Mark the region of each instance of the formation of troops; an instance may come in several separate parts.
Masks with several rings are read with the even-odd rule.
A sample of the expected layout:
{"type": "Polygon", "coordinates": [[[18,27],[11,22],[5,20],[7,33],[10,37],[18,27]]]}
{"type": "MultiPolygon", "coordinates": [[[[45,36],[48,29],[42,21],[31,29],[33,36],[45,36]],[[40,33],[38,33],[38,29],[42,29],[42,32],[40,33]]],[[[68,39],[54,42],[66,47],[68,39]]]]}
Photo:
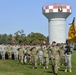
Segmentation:
{"type": "Polygon", "coordinates": [[[52,73],[55,73],[53,74],[58,75],[58,71],[61,65],[65,66],[64,67],[65,72],[72,72],[71,68],[72,68],[71,62],[71,58],[73,51],[73,45],[67,40],[65,44],[61,43],[56,43],[54,40],[51,45],[30,45],[32,46],[28,45],[12,45],[8,44],[8,45],[1,44],[0,47],[0,59],[7,59],[5,60],[10,59],[17,60],[20,62],[18,63],[25,64],[31,64],[33,69],[36,69],[38,66],[38,64],[43,65],[43,69],[47,69],[49,68],[49,64],[51,61],[52,73]]]}

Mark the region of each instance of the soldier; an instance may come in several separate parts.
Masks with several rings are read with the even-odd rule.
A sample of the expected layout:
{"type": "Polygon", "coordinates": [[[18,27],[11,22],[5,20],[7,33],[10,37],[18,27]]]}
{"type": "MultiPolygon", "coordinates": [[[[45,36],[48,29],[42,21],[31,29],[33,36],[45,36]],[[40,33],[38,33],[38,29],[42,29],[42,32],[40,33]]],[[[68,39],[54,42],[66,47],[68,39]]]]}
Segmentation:
{"type": "Polygon", "coordinates": [[[67,39],[66,44],[64,49],[65,49],[64,55],[65,53],[65,65],[64,63],[65,67],[65,72],[70,71],[68,72],[72,72],[71,68],[72,68],[71,62],[71,58],[73,50],[73,47],[71,46],[69,41],[67,39]]]}
{"type": "Polygon", "coordinates": [[[39,48],[38,53],[38,58],[40,65],[43,65],[43,53],[42,48],[39,48]]]}
{"type": "Polygon", "coordinates": [[[16,60],[18,60],[18,50],[16,49],[18,49],[17,45],[13,45],[13,46],[14,58],[16,60]]]}
{"type": "Polygon", "coordinates": [[[3,44],[1,45],[0,46],[0,59],[4,59],[5,58],[4,54],[5,56],[4,51],[4,44],[3,44]]]}
{"type": "Polygon", "coordinates": [[[19,62],[22,64],[24,64],[23,60],[24,58],[24,50],[21,45],[20,48],[18,50],[19,58],[19,62]]]}
{"type": "Polygon", "coordinates": [[[9,44],[7,47],[9,59],[13,58],[12,57],[12,46],[9,44]]]}
{"type": "Polygon", "coordinates": [[[60,50],[58,46],[55,45],[57,45],[55,41],[53,41],[52,44],[51,48],[50,46],[51,53],[51,57],[52,69],[53,73],[56,75],[58,74],[59,60],[60,50]]]}
{"type": "Polygon", "coordinates": [[[33,68],[34,69],[38,68],[37,67],[38,54],[38,49],[34,46],[35,47],[31,48],[31,56],[33,68]]]}
{"type": "Polygon", "coordinates": [[[44,68],[48,69],[49,61],[49,51],[47,47],[48,46],[44,46],[43,51],[43,56],[44,64],[43,62],[44,66],[43,68],[46,69],[44,68]]]}
{"type": "Polygon", "coordinates": [[[20,45],[16,45],[15,54],[15,60],[18,60],[18,54],[19,56],[18,51],[17,49],[20,48],[20,45]]]}
{"type": "Polygon", "coordinates": [[[8,46],[6,44],[5,49],[5,59],[9,59],[8,52],[8,48],[7,50],[8,46]]]}
{"type": "Polygon", "coordinates": [[[62,43],[60,44],[58,44],[58,45],[60,49],[60,62],[59,66],[64,64],[64,44],[62,43]]]}
{"type": "Polygon", "coordinates": [[[27,62],[27,51],[24,45],[24,64],[28,63],[27,62]]]}
{"type": "Polygon", "coordinates": [[[26,51],[27,49],[26,54],[28,64],[31,64],[31,53],[30,49],[31,49],[29,45],[27,48],[26,46],[26,51]]]}
{"type": "Polygon", "coordinates": [[[2,51],[3,51],[2,55],[2,59],[5,59],[5,53],[6,47],[3,43],[2,46],[2,51]]]}

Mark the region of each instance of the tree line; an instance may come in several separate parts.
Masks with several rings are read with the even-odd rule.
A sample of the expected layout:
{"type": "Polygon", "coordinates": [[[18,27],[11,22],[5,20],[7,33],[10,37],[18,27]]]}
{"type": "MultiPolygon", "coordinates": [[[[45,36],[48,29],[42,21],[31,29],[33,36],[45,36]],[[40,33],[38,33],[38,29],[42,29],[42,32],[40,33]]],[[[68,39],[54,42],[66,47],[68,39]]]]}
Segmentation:
{"type": "Polygon", "coordinates": [[[32,32],[26,36],[26,33],[25,35],[24,30],[18,30],[18,31],[13,34],[15,35],[9,34],[10,35],[4,34],[0,34],[0,44],[25,44],[23,45],[27,44],[30,45],[43,44],[48,44],[48,37],[47,37],[40,33],[36,33],[32,32]]]}

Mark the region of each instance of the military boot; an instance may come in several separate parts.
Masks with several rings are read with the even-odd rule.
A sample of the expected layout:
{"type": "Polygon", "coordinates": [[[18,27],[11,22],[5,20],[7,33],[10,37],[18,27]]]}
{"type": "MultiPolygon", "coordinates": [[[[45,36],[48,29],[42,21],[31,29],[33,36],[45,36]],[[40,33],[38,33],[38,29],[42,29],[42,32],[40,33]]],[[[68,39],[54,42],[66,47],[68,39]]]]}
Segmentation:
{"type": "Polygon", "coordinates": [[[67,72],[67,69],[65,69],[65,72],[67,72]]]}
{"type": "Polygon", "coordinates": [[[45,67],[42,68],[45,69],[45,67]]]}
{"type": "Polygon", "coordinates": [[[58,73],[55,73],[55,75],[58,75],[58,73]]]}
{"type": "Polygon", "coordinates": [[[72,72],[71,68],[70,67],[69,72],[72,72]]]}
{"type": "Polygon", "coordinates": [[[45,68],[48,69],[48,66],[45,68]]]}

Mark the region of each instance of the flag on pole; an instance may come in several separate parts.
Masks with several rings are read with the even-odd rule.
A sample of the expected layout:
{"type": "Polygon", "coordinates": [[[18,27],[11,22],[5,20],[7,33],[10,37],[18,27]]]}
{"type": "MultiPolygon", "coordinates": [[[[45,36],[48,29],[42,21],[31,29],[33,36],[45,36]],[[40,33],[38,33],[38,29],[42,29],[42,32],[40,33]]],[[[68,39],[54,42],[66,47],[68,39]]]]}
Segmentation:
{"type": "Polygon", "coordinates": [[[70,27],[68,33],[68,39],[73,42],[76,42],[76,29],[75,22],[75,18],[74,18],[70,27]]]}

